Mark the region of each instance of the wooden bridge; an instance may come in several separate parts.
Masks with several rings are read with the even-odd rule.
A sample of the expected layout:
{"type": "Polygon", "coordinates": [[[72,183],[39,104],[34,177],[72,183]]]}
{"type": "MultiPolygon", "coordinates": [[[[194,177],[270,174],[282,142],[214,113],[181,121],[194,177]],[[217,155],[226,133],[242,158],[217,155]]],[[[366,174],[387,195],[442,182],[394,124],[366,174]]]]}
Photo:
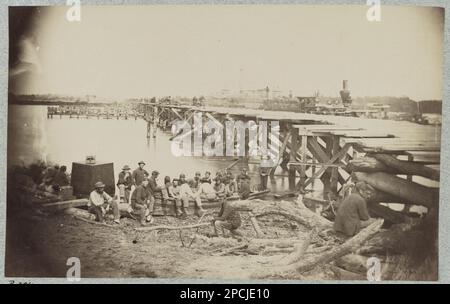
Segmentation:
{"type": "MultiPolygon", "coordinates": [[[[440,140],[435,140],[428,138],[413,139],[403,138],[377,130],[369,130],[365,128],[356,126],[355,122],[361,118],[274,111],[264,111],[246,108],[200,107],[145,102],[136,104],[128,110],[133,112],[133,117],[144,119],[147,123],[147,138],[155,137],[157,127],[169,132],[175,120],[182,120],[194,126],[194,114],[202,112],[203,122],[210,120],[223,127],[227,121],[253,121],[257,124],[262,121],[279,121],[279,139],[271,137],[270,141],[278,148],[279,161],[275,163],[269,172],[272,177],[277,169],[280,165],[288,169],[289,187],[291,191],[301,191],[312,185],[315,180],[320,180],[324,187],[324,194],[332,193],[336,194],[350,178],[352,172],[348,169],[348,165],[353,159],[362,155],[381,154],[389,154],[413,164],[427,165],[440,163],[440,140]]],[[[407,179],[412,181],[412,175],[408,175],[407,179]]],[[[112,113],[112,117],[121,117],[112,113]]],[[[248,144],[248,133],[245,144],[248,144]]],[[[277,151],[268,151],[272,153],[277,151]]]]}

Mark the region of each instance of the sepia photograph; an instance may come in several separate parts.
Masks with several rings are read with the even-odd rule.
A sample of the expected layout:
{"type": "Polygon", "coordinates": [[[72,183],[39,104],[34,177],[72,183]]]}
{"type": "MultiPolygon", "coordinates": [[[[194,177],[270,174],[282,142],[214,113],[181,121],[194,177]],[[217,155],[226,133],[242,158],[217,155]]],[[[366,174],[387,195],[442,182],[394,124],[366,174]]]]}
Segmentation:
{"type": "Polygon", "coordinates": [[[65,6],[8,6],[9,66],[8,74],[5,278],[61,278],[73,282],[89,278],[195,280],[325,281],[437,281],[439,277],[439,205],[444,54],[444,8],[428,6],[365,5],[268,5],[84,5],[70,0],[65,6]]]}

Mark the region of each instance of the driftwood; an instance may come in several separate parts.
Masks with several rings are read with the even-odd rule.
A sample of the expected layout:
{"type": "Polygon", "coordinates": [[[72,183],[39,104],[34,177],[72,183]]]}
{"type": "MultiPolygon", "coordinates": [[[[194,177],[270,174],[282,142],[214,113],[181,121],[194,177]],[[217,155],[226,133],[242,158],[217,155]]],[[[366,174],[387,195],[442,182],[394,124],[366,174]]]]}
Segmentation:
{"type": "Polygon", "coordinates": [[[253,274],[253,277],[257,278],[280,277],[294,277],[311,270],[318,266],[326,264],[352,252],[357,250],[360,246],[378,232],[384,222],[381,219],[376,221],[361,231],[356,235],[348,240],[343,244],[333,248],[321,254],[310,255],[310,256],[295,263],[288,265],[278,266],[273,264],[258,271],[253,274]]]}
{"type": "Polygon", "coordinates": [[[440,175],[439,171],[413,161],[400,160],[391,155],[383,154],[373,154],[373,155],[357,158],[349,161],[346,168],[348,171],[355,172],[367,172],[371,173],[376,172],[383,172],[392,174],[411,175],[415,175],[425,177],[434,180],[439,181],[440,175]]]}
{"type": "Polygon", "coordinates": [[[140,227],[134,229],[137,231],[144,231],[163,230],[177,230],[190,229],[205,226],[211,226],[211,223],[201,223],[197,224],[182,226],[168,226],[164,225],[147,227],[140,227]]]}
{"type": "Polygon", "coordinates": [[[367,205],[370,212],[378,217],[381,217],[395,224],[403,223],[408,222],[411,220],[407,215],[401,212],[393,210],[390,208],[386,206],[381,205],[378,203],[371,203],[367,205]]]}
{"type": "Polygon", "coordinates": [[[439,194],[439,189],[427,187],[386,173],[381,172],[373,173],[354,172],[353,175],[357,180],[366,182],[376,189],[406,200],[407,201],[414,202],[418,205],[422,205],[426,207],[431,207],[437,205],[439,194]]]}
{"type": "Polygon", "coordinates": [[[316,228],[320,231],[326,229],[332,228],[333,223],[320,215],[315,213],[309,209],[305,206],[302,200],[302,196],[299,196],[296,206],[290,206],[286,204],[281,205],[277,206],[268,206],[261,209],[254,213],[256,217],[260,217],[270,215],[279,215],[296,222],[309,228],[316,228]]]}
{"type": "Polygon", "coordinates": [[[71,208],[85,206],[88,204],[88,199],[76,199],[74,200],[62,201],[51,203],[44,204],[39,207],[41,207],[46,210],[51,211],[57,211],[66,209],[71,208]]]}
{"type": "Polygon", "coordinates": [[[253,227],[255,231],[256,235],[258,238],[263,236],[264,234],[264,233],[261,229],[257,220],[255,216],[252,212],[249,212],[250,220],[253,227]]]}
{"type": "Polygon", "coordinates": [[[316,230],[312,230],[303,241],[296,244],[292,253],[288,255],[281,259],[279,263],[276,264],[279,265],[289,265],[293,263],[298,262],[304,255],[306,251],[311,243],[311,240],[317,235],[317,231],[316,230]]]}
{"type": "Polygon", "coordinates": [[[384,221],[379,219],[367,227],[362,230],[356,235],[341,245],[336,247],[335,248],[324,253],[310,258],[302,261],[294,266],[299,273],[303,273],[314,269],[317,265],[327,263],[343,256],[351,252],[355,251],[365,242],[378,232],[382,225],[384,221]]]}
{"type": "Polygon", "coordinates": [[[91,220],[91,221],[95,220],[95,215],[90,213],[87,211],[82,209],[76,208],[68,208],[63,211],[65,214],[72,215],[77,217],[86,219],[87,220],[91,220]]]}

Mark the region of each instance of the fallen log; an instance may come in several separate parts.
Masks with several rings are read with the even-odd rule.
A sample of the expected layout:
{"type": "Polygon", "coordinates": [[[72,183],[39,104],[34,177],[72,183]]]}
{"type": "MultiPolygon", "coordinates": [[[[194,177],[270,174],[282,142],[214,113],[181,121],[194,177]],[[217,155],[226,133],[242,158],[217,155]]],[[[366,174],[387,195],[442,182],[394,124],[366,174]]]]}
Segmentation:
{"type": "Polygon", "coordinates": [[[439,181],[440,177],[440,172],[436,170],[426,166],[410,161],[400,160],[391,155],[381,154],[374,154],[373,158],[384,163],[388,167],[392,168],[406,175],[417,175],[432,179],[433,180],[439,181]]]}
{"type": "Polygon", "coordinates": [[[290,197],[294,197],[298,195],[298,191],[291,191],[283,193],[279,193],[272,195],[277,199],[281,199],[290,197]]]}
{"type": "Polygon", "coordinates": [[[367,270],[367,260],[368,258],[364,256],[352,253],[350,253],[334,261],[334,265],[338,267],[354,273],[365,273],[367,270]]]}
{"type": "Polygon", "coordinates": [[[306,251],[311,243],[311,240],[317,235],[317,231],[316,230],[312,230],[303,241],[297,243],[294,247],[294,251],[290,254],[281,259],[279,263],[276,264],[279,265],[289,265],[293,263],[298,262],[304,255],[306,251]]]}
{"type": "Polygon", "coordinates": [[[367,172],[371,173],[376,172],[384,172],[389,173],[396,174],[400,173],[390,167],[389,167],[382,162],[372,157],[364,156],[366,157],[360,157],[349,161],[346,167],[346,171],[351,172],[367,172]]]}
{"type": "Polygon", "coordinates": [[[374,173],[352,172],[353,176],[359,181],[365,181],[376,189],[406,200],[406,201],[413,202],[418,205],[422,205],[429,208],[438,204],[439,193],[439,189],[427,187],[411,181],[406,180],[396,176],[381,172],[374,173]]]}
{"type": "Polygon", "coordinates": [[[134,229],[137,231],[144,231],[163,230],[177,230],[190,229],[205,226],[211,226],[211,223],[207,222],[209,223],[202,223],[190,225],[182,226],[168,226],[164,225],[148,227],[140,227],[134,229]]]}
{"type": "Polygon", "coordinates": [[[88,203],[88,199],[76,199],[74,200],[62,201],[51,203],[44,204],[40,206],[42,208],[48,211],[57,211],[66,209],[70,208],[86,206],[88,203]]]}
{"type": "Polygon", "coordinates": [[[76,208],[68,208],[63,210],[63,211],[65,214],[72,215],[81,218],[83,218],[89,220],[95,220],[95,215],[90,213],[87,211],[82,209],[76,208]]]}
{"type": "Polygon", "coordinates": [[[315,267],[326,264],[347,254],[354,251],[375,234],[376,234],[383,224],[383,220],[379,219],[361,231],[343,244],[326,251],[321,254],[309,255],[305,256],[306,258],[296,263],[290,265],[278,266],[271,265],[255,272],[252,277],[256,278],[291,277],[298,276],[303,273],[314,269],[315,267]]]}
{"type": "Polygon", "coordinates": [[[408,222],[411,220],[408,216],[401,212],[393,210],[390,208],[386,206],[384,206],[378,203],[370,203],[369,205],[368,203],[368,208],[371,213],[372,214],[385,219],[392,223],[396,224],[408,222]]]}
{"type": "Polygon", "coordinates": [[[331,228],[333,225],[333,223],[320,215],[315,213],[309,209],[305,206],[302,200],[302,196],[299,196],[296,206],[288,207],[286,203],[284,206],[278,203],[278,206],[270,206],[264,207],[258,210],[258,212],[254,212],[256,217],[261,217],[269,215],[279,215],[305,226],[311,229],[316,227],[319,231],[331,228]]]}
{"type": "Polygon", "coordinates": [[[249,212],[250,220],[253,227],[255,231],[256,235],[258,238],[263,236],[264,234],[264,233],[261,229],[257,220],[255,216],[252,212],[249,212]]]}
{"type": "Polygon", "coordinates": [[[328,263],[347,254],[355,251],[365,242],[378,232],[381,227],[383,223],[383,220],[379,219],[367,227],[362,230],[356,235],[351,238],[341,245],[335,248],[324,253],[307,259],[295,264],[295,268],[299,273],[303,273],[309,271],[313,269],[318,265],[328,263]]]}

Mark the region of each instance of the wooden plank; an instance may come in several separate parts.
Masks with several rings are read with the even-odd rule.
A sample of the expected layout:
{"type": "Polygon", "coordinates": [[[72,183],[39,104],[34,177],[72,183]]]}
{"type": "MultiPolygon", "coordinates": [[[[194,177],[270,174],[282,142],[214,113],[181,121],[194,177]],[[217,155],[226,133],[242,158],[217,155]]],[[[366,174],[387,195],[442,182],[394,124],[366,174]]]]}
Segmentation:
{"type": "Polygon", "coordinates": [[[41,207],[48,210],[52,210],[54,211],[77,207],[87,206],[88,202],[88,199],[78,199],[65,201],[43,204],[39,207],[41,207]]]}

